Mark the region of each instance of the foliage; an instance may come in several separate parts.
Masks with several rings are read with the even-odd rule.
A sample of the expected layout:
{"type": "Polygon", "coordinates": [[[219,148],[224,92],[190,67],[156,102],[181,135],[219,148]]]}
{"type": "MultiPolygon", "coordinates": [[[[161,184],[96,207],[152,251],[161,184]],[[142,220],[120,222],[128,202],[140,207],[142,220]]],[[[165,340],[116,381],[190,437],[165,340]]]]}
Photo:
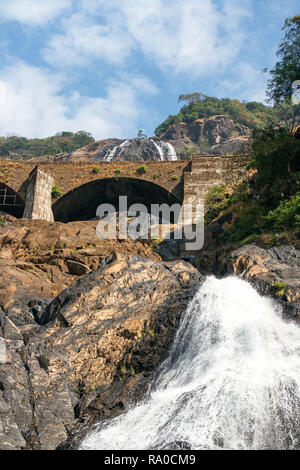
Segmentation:
{"type": "Polygon", "coordinates": [[[41,139],[29,139],[16,135],[0,138],[0,157],[5,157],[10,156],[10,158],[19,157],[26,159],[32,158],[36,156],[49,155],[53,155],[65,152],[69,153],[74,151],[79,148],[89,144],[95,142],[94,138],[88,133],[84,131],[80,131],[75,133],[69,132],[62,132],[58,133],[54,136],[41,139]]]}
{"type": "Polygon", "coordinates": [[[208,192],[206,197],[205,204],[205,219],[208,224],[211,221],[220,214],[222,210],[226,209],[228,206],[228,199],[225,197],[227,189],[225,185],[216,185],[211,187],[208,192]]]}
{"type": "Polygon", "coordinates": [[[147,171],[147,166],[144,164],[141,165],[137,168],[136,173],[140,175],[145,174],[147,171]]]}
{"type": "Polygon", "coordinates": [[[147,138],[147,136],[144,132],[143,134],[143,130],[138,130],[137,137],[140,138],[147,138]]]}
{"type": "Polygon", "coordinates": [[[207,194],[205,202],[205,218],[206,224],[210,222],[215,218],[220,215],[221,212],[236,204],[248,202],[250,196],[250,192],[249,185],[247,181],[243,181],[241,182],[235,183],[231,189],[231,195],[229,192],[230,188],[225,185],[216,185],[210,188],[207,194]]]}
{"type": "Polygon", "coordinates": [[[52,198],[55,198],[53,199],[60,197],[62,193],[57,185],[54,185],[52,188],[51,194],[52,198]]]}
{"type": "Polygon", "coordinates": [[[257,169],[258,174],[256,184],[259,191],[262,191],[264,197],[274,208],[280,201],[284,197],[288,197],[296,191],[298,185],[300,166],[300,142],[288,128],[282,127],[269,126],[265,129],[256,129],[252,134],[252,156],[251,167],[257,169]]]}
{"type": "Polygon", "coordinates": [[[227,98],[223,98],[219,99],[215,97],[211,97],[204,95],[201,93],[193,93],[189,95],[180,95],[179,101],[186,101],[186,104],[180,110],[178,114],[169,116],[165,121],[156,128],[155,133],[157,136],[161,136],[168,128],[172,124],[179,122],[184,122],[189,123],[201,118],[208,118],[215,115],[228,115],[236,122],[247,126],[253,128],[256,126],[262,126],[266,124],[267,118],[273,114],[273,108],[264,105],[264,104],[255,102],[243,103],[236,99],[232,100],[227,98]]]}
{"type": "Polygon", "coordinates": [[[0,216],[0,227],[4,227],[6,223],[5,220],[6,219],[2,216],[0,216]]]}
{"type": "Polygon", "coordinates": [[[300,16],[298,15],[292,18],[288,18],[285,22],[283,29],[285,33],[283,41],[279,46],[277,53],[279,60],[275,65],[273,69],[270,70],[271,78],[268,82],[267,87],[267,95],[270,101],[272,101],[276,104],[290,99],[292,92],[292,83],[295,81],[300,79],[300,63],[299,59],[300,55],[300,16]]]}
{"type": "Polygon", "coordinates": [[[278,281],[274,283],[272,287],[273,287],[274,292],[276,296],[280,296],[284,295],[286,287],[287,287],[285,283],[283,282],[278,281]]]}
{"type": "Polygon", "coordinates": [[[99,173],[100,169],[100,167],[98,166],[94,166],[92,170],[92,172],[96,174],[99,173]]]}
{"type": "Polygon", "coordinates": [[[279,205],[273,210],[269,212],[266,218],[267,224],[275,229],[279,231],[289,229],[300,229],[300,192],[297,193],[286,200],[281,201],[279,205]]]}
{"type": "Polygon", "coordinates": [[[119,168],[115,170],[115,175],[117,176],[121,174],[121,168],[120,170],[119,168]]]}

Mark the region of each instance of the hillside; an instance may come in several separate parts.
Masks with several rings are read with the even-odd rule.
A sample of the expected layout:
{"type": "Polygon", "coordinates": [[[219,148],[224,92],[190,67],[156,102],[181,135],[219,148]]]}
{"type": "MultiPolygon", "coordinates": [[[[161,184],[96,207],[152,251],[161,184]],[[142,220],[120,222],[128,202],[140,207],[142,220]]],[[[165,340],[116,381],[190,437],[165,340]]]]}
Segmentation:
{"type": "Polygon", "coordinates": [[[28,159],[38,156],[47,155],[56,155],[65,152],[72,152],[79,148],[92,143],[95,142],[94,138],[88,133],[84,131],[79,131],[75,133],[63,131],[58,133],[54,136],[41,139],[29,139],[25,137],[14,135],[6,137],[0,137],[0,159],[9,158],[13,160],[28,159]]]}
{"type": "Polygon", "coordinates": [[[180,110],[176,115],[171,115],[155,129],[156,136],[161,137],[171,125],[181,122],[189,124],[199,119],[205,118],[209,118],[216,115],[225,115],[230,117],[237,124],[243,125],[251,129],[265,125],[269,118],[276,115],[275,109],[258,102],[253,102],[243,103],[236,99],[223,98],[221,99],[204,95],[200,93],[193,93],[188,95],[180,95],[178,101],[182,101],[187,103],[180,110]]]}

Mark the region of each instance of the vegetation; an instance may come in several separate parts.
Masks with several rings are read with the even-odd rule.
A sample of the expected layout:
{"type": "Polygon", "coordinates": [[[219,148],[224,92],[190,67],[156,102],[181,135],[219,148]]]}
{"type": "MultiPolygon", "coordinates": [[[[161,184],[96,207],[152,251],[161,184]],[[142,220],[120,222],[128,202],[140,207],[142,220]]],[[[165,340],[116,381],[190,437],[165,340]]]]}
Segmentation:
{"type": "Polygon", "coordinates": [[[136,171],[137,174],[141,175],[146,173],[148,168],[147,167],[145,164],[143,164],[139,166],[136,171]]]}
{"type": "Polygon", "coordinates": [[[52,188],[51,195],[53,199],[60,197],[62,193],[57,185],[54,185],[52,188]]]}
{"type": "Polygon", "coordinates": [[[80,131],[75,133],[69,132],[62,132],[58,133],[54,136],[41,139],[28,139],[25,137],[14,135],[6,137],[0,137],[0,157],[4,158],[9,157],[13,159],[20,158],[28,159],[36,156],[49,155],[53,155],[65,152],[69,153],[79,148],[89,144],[95,142],[94,138],[88,133],[84,131],[80,131]]]}
{"type": "Polygon", "coordinates": [[[279,205],[273,210],[269,212],[266,218],[266,221],[268,225],[278,231],[287,230],[300,230],[300,192],[297,193],[286,200],[281,201],[279,205]]]}
{"type": "Polygon", "coordinates": [[[147,135],[142,131],[144,130],[138,130],[137,137],[140,138],[147,138],[147,135]]]}
{"type": "Polygon", "coordinates": [[[279,60],[269,72],[271,76],[267,86],[267,93],[269,100],[277,104],[278,104],[284,101],[289,101],[292,93],[292,83],[295,81],[300,79],[300,63],[299,59],[300,55],[300,16],[298,15],[292,18],[288,18],[285,22],[283,29],[285,33],[283,41],[279,46],[277,53],[279,60]]]}
{"type": "Polygon", "coordinates": [[[287,287],[285,283],[281,282],[278,281],[273,284],[273,288],[275,295],[280,296],[284,295],[286,287],[287,287]]]}
{"type": "MultiPolygon", "coordinates": [[[[299,78],[300,30],[300,16],[286,20],[284,28],[286,32],[284,41],[280,46],[277,54],[281,59],[270,72],[272,77],[269,81],[267,91],[269,97],[276,104],[271,113],[267,111],[263,126],[256,125],[252,131],[252,158],[248,165],[249,178],[245,181],[229,186],[216,186],[209,191],[206,201],[206,222],[210,222],[221,214],[224,222],[223,229],[225,238],[230,241],[238,241],[243,244],[256,240],[260,240],[268,246],[279,245],[281,237],[299,237],[300,229],[300,144],[299,135],[296,131],[299,112],[299,105],[288,102],[292,92],[291,84],[294,79],[299,78]]],[[[258,111],[257,104],[248,103],[244,106],[250,111],[258,111]]],[[[197,97],[187,96],[191,104],[197,103],[197,97]]],[[[278,285],[279,292],[284,287],[278,285]]]]}
{"type": "Polygon", "coordinates": [[[275,127],[271,125],[264,129],[254,130],[252,136],[252,160],[250,164],[252,168],[257,170],[256,186],[262,197],[270,206],[270,208],[275,208],[283,198],[287,198],[294,194],[299,185],[300,175],[300,140],[296,139],[293,131],[285,127],[275,127]]]}
{"type": "Polygon", "coordinates": [[[98,166],[94,166],[92,170],[92,172],[96,174],[99,173],[100,169],[100,167],[98,166]]]}
{"type": "Polygon", "coordinates": [[[2,216],[0,216],[0,227],[4,227],[6,223],[5,220],[6,219],[2,216]]]}

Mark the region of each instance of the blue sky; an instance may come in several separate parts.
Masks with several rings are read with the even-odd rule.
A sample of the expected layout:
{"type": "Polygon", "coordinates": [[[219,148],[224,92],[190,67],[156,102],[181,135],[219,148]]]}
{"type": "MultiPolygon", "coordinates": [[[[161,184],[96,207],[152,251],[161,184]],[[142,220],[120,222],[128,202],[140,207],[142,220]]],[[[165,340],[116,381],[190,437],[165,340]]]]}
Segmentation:
{"type": "Polygon", "coordinates": [[[112,137],[122,138],[135,137],[139,128],[153,136],[155,127],[171,114],[178,112],[180,106],[177,102],[178,95],[198,91],[208,95],[235,98],[248,101],[264,101],[267,75],[260,73],[263,68],[273,66],[276,60],[276,50],[283,36],[282,28],[285,18],[297,14],[297,0],[149,0],[0,0],[0,135],[15,133],[29,137],[46,137],[62,130],[87,130],[97,139],[112,137]]]}

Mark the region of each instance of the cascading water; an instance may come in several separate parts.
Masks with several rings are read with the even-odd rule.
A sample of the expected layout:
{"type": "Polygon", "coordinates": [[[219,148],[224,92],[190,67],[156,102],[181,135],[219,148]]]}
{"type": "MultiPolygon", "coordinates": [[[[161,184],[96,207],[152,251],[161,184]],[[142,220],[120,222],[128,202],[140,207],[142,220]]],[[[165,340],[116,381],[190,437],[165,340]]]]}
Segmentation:
{"type": "Polygon", "coordinates": [[[279,307],[271,300],[261,296],[246,282],[233,276],[221,280],[211,277],[207,278],[190,304],[183,317],[168,358],[162,365],[147,397],[141,404],[112,420],[107,425],[92,432],[82,443],[81,449],[144,449],[165,448],[174,441],[187,441],[192,449],[300,449],[300,330],[297,325],[281,320],[279,307]]]}
{"type": "Polygon", "coordinates": [[[152,142],[157,150],[160,157],[160,160],[163,161],[164,159],[164,153],[162,149],[154,140],[150,139],[150,142],[152,142]]]}
{"type": "Polygon", "coordinates": [[[117,152],[119,153],[119,156],[124,150],[124,149],[128,143],[129,141],[130,140],[125,140],[125,141],[109,150],[104,157],[104,160],[107,161],[111,161],[117,152]]]}
{"type": "Polygon", "coordinates": [[[117,158],[120,159],[120,157],[123,153],[124,160],[126,160],[134,155],[139,157],[142,156],[145,160],[150,159],[154,154],[160,161],[176,161],[178,158],[175,150],[173,146],[169,143],[157,140],[151,139],[128,139],[120,144],[113,146],[110,145],[108,149],[104,150],[104,154],[100,156],[103,161],[111,161],[117,158]]]}

